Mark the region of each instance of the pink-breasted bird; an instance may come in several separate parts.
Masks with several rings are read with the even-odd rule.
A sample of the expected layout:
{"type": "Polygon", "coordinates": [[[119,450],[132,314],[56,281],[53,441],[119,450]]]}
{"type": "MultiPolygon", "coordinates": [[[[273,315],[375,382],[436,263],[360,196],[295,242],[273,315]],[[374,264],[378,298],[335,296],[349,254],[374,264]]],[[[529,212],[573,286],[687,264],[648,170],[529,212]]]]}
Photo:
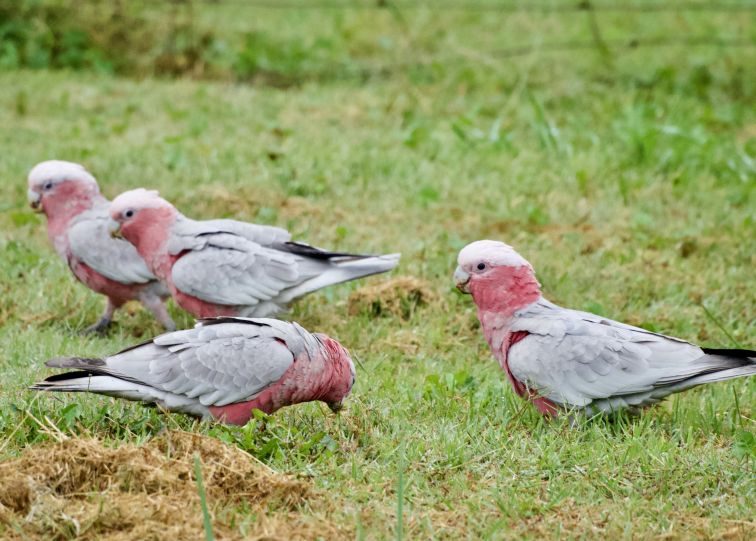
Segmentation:
{"type": "Polygon", "coordinates": [[[532,401],[542,414],[551,416],[565,410],[580,411],[588,415],[613,412],[626,408],[636,409],[656,403],[668,395],[703,384],[756,374],[756,351],[737,349],[716,349],[702,348],[680,339],[658,334],[589,313],[562,308],[544,299],[532,265],[508,245],[498,241],[484,240],[469,244],[460,251],[454,277],[457,287],[473,297],[485,338],[517,394],[532,401]]]}
{"type": "Polygon", "coordinates": [[[174,206],[153,191],[138,189],[120,194],[111,204],[110,213],[113,220],[113,231],[132,243],[155,275],[169,287],[177,304],[198,318],[224,316],[266,317],[281,311],[292,301],[304,295],[327,286],[390,270],[398,264],[399,254],[372,256],[330,252],[290,240],[290,234],[284,229],[230,220],[196,221],[183,216],[174,206]]]}
{"type": "Polygon", "coordinates": [[[46,362],[47,367],[76,369],[53,376],[31,386],[32,391],[89,392],[130,400],[156,404],[166,410],[180,412],[206,419],[215,419],[232,424],[243,425],[249,420],[255,408],[269,414],[285,406],[310,401],[323,401],[334,411],[340,410],[343,400],[350,392],[355,380],[355,370],[348,351],[337,341],[323,334],[308,332],[296,323],[264,318],[255,319],[226,317],[200,320],[193,329],[166,333],[149,341],[104,358],[55,358],[46,362]]]}
{"type": "Polygon", "coordinates": [[[174,330],[175,326],[162,301],[171,294],[149,270],[133,246],[124,240],[111,237],[109,229],[110,220],[109,211],[110,202],[100,193],[97,181],[83,166],[71,162],[52,160],[39,163],[32,168],[28,176],[28,199],[32,208],[46,215],[48,236],[59,256],[66,262],[76,278],[90,289],[107,297],[106,308],[99,321],[86,330],[100,333],[108,327],[116,309],[130,300],[139,300],[167,330],[174,330]]]}

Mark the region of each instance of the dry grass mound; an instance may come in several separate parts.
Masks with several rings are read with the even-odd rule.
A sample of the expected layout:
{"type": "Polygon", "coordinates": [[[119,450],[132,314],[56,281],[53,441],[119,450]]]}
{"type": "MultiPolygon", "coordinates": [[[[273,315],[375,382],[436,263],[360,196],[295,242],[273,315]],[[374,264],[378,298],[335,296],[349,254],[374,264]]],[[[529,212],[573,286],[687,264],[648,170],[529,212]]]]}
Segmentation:
{"type": "Polygon", "coordinates": [[[366,312],[374,316],[391,315],[405,319],[409,319],[417,307],[440,301],[440,296],[430,288],[428,282],[409,276],[398,276],[370,286],[361,287],[353,292],[348,299],[348,310],[351,316],[366,312]]]}
{"type": "Polygon", "coordinates": [[[209,437],[173,431],[152,439],[142,446],[128,445],[116,448],[105,447],[99,440],[75,438],[30,448],[20,458],[0,463],[0,536],[4,539],[96,539],[119,540],[204,539],[201,505],[195,474],[195,456],[199,458],[214,531],[217,539],[265,538],[272,539],[310,539],[321,536],[331,539],[345,536],[325,519],[302,515],[303,504],[317,500],[318,496],[307,482],[274,472],[245,452],[209,437]],[[238,525],[235,510],[241,507],[252,510],[257,519],[249,524],[238,525]]]}

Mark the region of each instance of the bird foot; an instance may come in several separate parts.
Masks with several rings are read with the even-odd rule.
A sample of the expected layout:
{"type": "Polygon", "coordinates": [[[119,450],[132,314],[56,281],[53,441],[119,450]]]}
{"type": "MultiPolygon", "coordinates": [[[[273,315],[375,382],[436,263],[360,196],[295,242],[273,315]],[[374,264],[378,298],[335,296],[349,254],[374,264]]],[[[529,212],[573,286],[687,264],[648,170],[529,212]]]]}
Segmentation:
{"type": "Polygon", "coordinates": [[[86,328],[82,331],[82,334],[87,335],[95,334],[99,336],[103,336],[105,335],[110,324],[110,320],[106,319],[101,319],[96,323],[86,328]]]}

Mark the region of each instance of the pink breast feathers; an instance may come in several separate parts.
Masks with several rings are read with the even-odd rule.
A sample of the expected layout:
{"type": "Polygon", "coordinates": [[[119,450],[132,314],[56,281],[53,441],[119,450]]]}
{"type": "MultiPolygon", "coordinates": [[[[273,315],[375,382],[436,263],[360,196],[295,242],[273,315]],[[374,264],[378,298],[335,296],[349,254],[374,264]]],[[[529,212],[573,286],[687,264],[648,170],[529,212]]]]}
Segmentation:
{"type": "Polygon", "coordinates": [[[145,287],[138,284],[124,284],[110,279],[100,274],[90,267],[78,259],[71,257],[68,261],[70,267],[74,274],[81,282],[94,291],[105,295],[110,298],[113,303],[117,307],[132,299],[137,299],[140,291],[145,287]]]}

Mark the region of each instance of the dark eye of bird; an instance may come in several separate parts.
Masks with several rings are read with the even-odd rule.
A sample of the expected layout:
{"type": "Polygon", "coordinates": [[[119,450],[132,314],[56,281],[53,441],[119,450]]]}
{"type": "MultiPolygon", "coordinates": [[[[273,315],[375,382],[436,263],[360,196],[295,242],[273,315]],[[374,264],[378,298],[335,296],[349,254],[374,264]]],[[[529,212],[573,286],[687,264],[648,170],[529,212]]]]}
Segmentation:
{"type": "Polygon", "coordinates": [[[482,262],[478,264],[477,267],[478,270],[484,270],[486,267],[485,263],[482,262]]]}
{"type": "Polygon", "coordinates": [[[126,218],[130,218],[134,215],[134,211],[132,210],[127,210],[124,214],[126,218]]]}
{"type": "Polygon", "coordinates": [[[52,188],[52,182],[48,182],[44,184],[43,188],[46,190],[48,190],[52,188]]]}

